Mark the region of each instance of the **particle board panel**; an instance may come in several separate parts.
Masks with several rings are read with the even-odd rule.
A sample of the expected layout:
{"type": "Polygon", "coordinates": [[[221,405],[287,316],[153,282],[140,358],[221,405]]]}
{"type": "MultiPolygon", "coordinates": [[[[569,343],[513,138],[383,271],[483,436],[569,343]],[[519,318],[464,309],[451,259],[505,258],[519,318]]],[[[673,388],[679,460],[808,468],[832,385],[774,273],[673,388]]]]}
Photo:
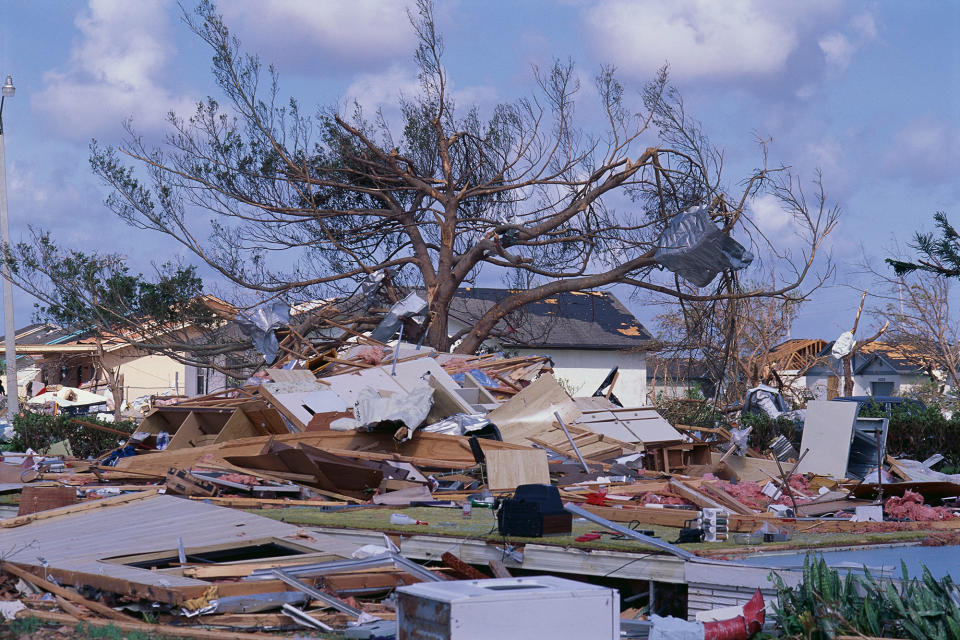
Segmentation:
{"type": "Polygon", "coordinates": [[[244,412],[237,410],[232,414],[218,434],[214,443],[248,437],[255,437],[261,435],[260,431],[253,423],[244,412]]]}
{"type": "Polygon", "coordinates": [[[513,489],[522,484],[550,484],[550,479],[546,452],[540,449],[512,450],[488,449],[481,443],[485,455],[488,484],[491,490],[502,490],[513,489]]]}
{"type": "Polygon", "coordinates": [[[499,407],[490,412],[487,417],[493,424],[497,425],[505,442],[517,444],[526,444],[529,437],[537,438],[554,428],[557,423],[554,414],[555,410],[568,426],[577,420],[582,414],[576,404],[551,375],[546,373],[499,407]]]}
{"type": "Polygon", "coordinates": [[[796,473],[813,473],[842,479],[846,474],[853,434],[853,428],[859,405],[853,402],[810,401],[807,406],[800,452],[810,450],[797,468],[796,473]]]}

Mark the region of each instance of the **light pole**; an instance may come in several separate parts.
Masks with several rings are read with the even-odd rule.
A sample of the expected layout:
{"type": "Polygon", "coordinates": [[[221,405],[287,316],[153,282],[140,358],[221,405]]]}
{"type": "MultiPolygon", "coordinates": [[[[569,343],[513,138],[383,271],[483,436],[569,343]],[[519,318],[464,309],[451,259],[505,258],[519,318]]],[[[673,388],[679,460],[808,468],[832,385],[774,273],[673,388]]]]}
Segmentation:
{"type": "MultiPolygon", "coordinates": [[[[5,344],[7,409],[7,416],[11,423],[19,411],[16,358],[13,290],[9,265],[4,258],[2,266],[2,286],[5,344]]],[[[4,247],[9,246],[10,242],[5,169],[5,157],[2,112],[5,99],[14,96],[15,90],[11,76],[7,75],[0,92],[0,233],[4,247]]]]}

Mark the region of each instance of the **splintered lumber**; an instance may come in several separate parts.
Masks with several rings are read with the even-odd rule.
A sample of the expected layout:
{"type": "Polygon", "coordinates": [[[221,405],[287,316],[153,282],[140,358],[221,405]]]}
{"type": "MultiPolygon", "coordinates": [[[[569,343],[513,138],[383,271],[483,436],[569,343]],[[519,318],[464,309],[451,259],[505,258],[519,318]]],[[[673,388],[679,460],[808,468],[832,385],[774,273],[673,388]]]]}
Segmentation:
{"type": "Polygon", "coordinates": [[[491,559],[488,564],[491,571],[495,578],[512,578],[512,575],[501,560],[497,559],[491,559]]]}
{"type": "MultiPolygon", "coordinates": [[[[277,640],[277,635],[266,633],[253,633],[231,632],[179,626],[110,620],[87,619],[82,621],[86,626],[98,628],[114,627],[123,631],[144,633],[151,637],[195,638],[202,640],[277,640]]],[[[17,618],[31,618],[71,625],[76,625],[78,619],[70,614],[32,609],[26,609],[17,613],[17,618]]]]}
{"type": "Polygon", "coordinates": [[[709,482],[701,482],[700,489],[705,493],[709,494],[723,504],[729,510],[742,515],[754,515],[756,511],[738,500],[733,496],[721,488],[709,482]]]}
{"type": "Polygon", "coordinates": [[[93,429],[117,435],[123,438],[129,438],[132,433],[122,431],[101,425],[94,423],[78,419],[73,419],[71,422],[87,428],[93,429]]]}
{"type": "Polygon", "coordinates": [[[258,508],[281,507],[326,506],[342,506],[349,503],[346,501],[335,500],[297,499],[272,499],[237,496],[216,496],[212,497],[196,496],[190,496],[190,499],[209,502],[220,506],[253,509],[258,508]]]}
{"type": "Polygon", "coordinates": [[[716,508],[725,509],[724,505],[675,479],[671,478],[668,482],[668,486],[670,491],[702,508],[716,508]]]}
{"type": "MultiPolygon", "coordinates": [[[[275,442],[294,446],[303,443],[328,453],[356,459],[373,460],[390,460],[440,468],[455,469],[471,467],[476,465],[467,437],[419,432],[408,442],[396,443],[389,434],[349,432],[307,432],[239,439],[201,447],[151,453],[123,458],[116,463],[119,470],[153,474],[164,477],[170,468],[188,469],[196,466],[202,467],[214,462],[226,465],[226,457],[258,456],[272,436],[275,442]]],[[[486,449],[503,449],[526,450],[530,447],[489,440],[483,443],[486,449]]]]}
{"type": "Polygon", "coordinates": [[[133,621],[132,618],[98,602],[89,600],[72,591],[50,582],[10,562],[3,562],[0,566],[4,572],[20,578],[58,597],[83,606],[93,612],[114,620],[123,621],[133,621]]]}
{"type": "Polygon", "coordinates": [[[481,572],[470,565],[464,562],[459,558],[450,552],[446,552],[441,555],[441,560],[443,564],[453,570],[453,572],[463,579],[472,580],[478,580],[489,579],[489,576],[481,572]]]}
{"type": "Polygon", "coordinates": [[[0,520],[0,527],[6,528],[22,526],[34,521],[75,514],[91,510],[130,502],[150,497],[158,493],[158,488],[151,488],[136,493],[93,500],[78,504],[16,517],[0,520]]]}

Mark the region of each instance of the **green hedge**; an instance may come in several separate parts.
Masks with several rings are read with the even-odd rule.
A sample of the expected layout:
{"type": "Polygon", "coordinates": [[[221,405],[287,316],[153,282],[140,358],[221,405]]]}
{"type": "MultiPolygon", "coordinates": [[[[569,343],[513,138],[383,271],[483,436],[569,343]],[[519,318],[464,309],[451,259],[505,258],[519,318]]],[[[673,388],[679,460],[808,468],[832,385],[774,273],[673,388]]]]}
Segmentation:
{"type": "MultiPolygon", "coordinates": [[[[73,423],[74,416],[63,414],[52,416],[30,412],[24,412],[15,418],[13,424],[15,435],[7,445],[7,449],[13,451],[24,451],[28,448],[41,452],[57,442],[68,440],[75,458],[92,458],[117,447],[122,438],[120,436],[73,423]]],[[[107,423],[96,419],[92,416],[81,416],[77,418],[131,434],[138,424],[134,421],[124,421],[116,423],[107,423]]]]}
{"type": "MultiPolygon", "coordinates": [[[[960,411],[955,412],[948,419],[937,405],[923,409],[904,405],[891,411],[887,444],[887,453],[892,456],[923,460],[937,453],[942,454],[945,460],[940,470],[956,473],[960,471],[960,411]]],[[[729,428],[731,423],[726,414],[713,410],[710,403],[669,400],[664,400],[657,405],[658,411],[672,424],[682,424],[705,427],[721,426],[729,428]]],[[[783,435],[798,446],[801,438],[802,425],[782,418],[772,419],[764,414],[743,414],[740,418],[740,427],[753,427],[749,439],[750,446],[763,451],[776,436],[783,435]]],[[[883,417],[886,413],[882,406],[866,404],[861,410],[861,415],[883,417]]]]}

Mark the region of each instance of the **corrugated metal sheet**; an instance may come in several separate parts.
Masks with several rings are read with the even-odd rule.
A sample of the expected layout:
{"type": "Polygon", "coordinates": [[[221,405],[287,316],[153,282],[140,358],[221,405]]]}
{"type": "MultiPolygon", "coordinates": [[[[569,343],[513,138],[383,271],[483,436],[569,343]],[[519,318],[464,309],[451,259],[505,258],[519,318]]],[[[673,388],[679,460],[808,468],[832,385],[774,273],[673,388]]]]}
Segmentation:
{"type": "Polygon", "coordinates": [[[241,544],[267,538],[287,539],[297,545],[347,558],[357,546],[322,534],[310,533],[313,541],[297,536],[298,527],[237,510],[170,496],[159,495],[134,502],[34,522],[18,527],[0,530],[0,550],[6,560],[34,565],[46,562],[52,568],[106,575],[144,584],[163,586],[184,586],[205,584],[201,581],[124,565],[104,559],[139,554],[175,550],[180,536],[186,549],[234,543],[241,544]]]}

